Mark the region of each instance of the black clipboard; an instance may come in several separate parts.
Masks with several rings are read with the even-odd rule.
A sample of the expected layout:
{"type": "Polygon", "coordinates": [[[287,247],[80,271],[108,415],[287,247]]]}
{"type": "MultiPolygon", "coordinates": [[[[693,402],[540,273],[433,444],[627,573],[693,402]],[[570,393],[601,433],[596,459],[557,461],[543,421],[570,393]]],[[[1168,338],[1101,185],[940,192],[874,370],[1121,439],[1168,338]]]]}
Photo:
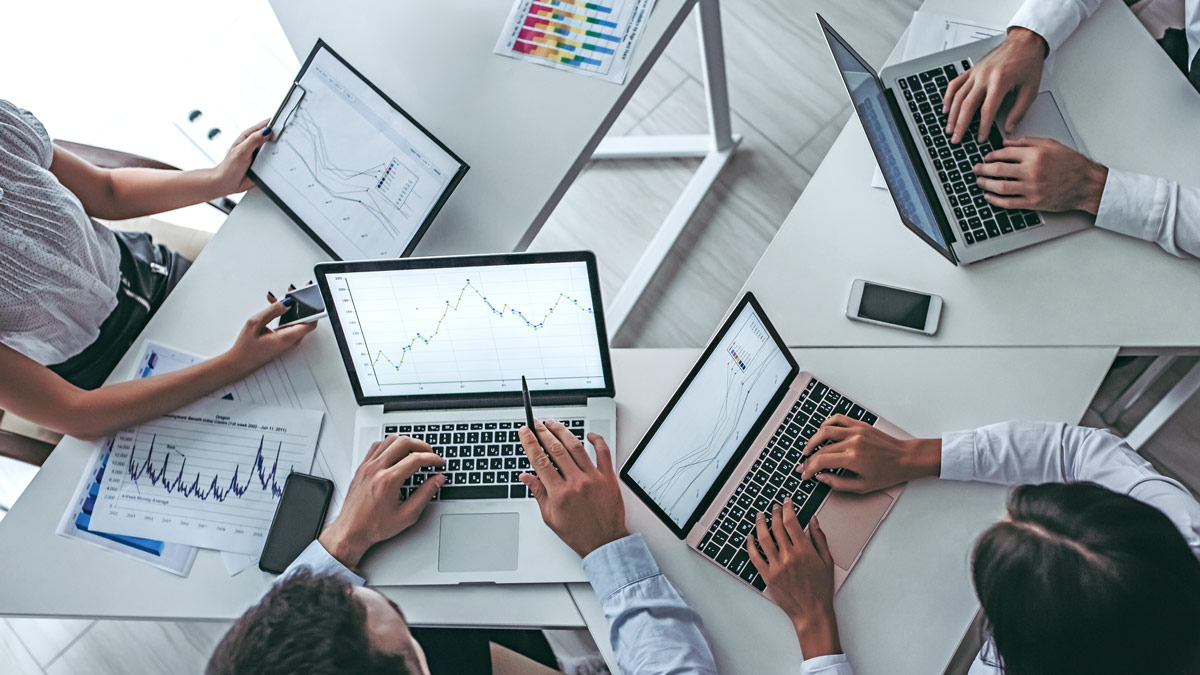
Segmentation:
{"type": "MultiPolygon", "coordinates": [[[[399,257],[409,257],[450,196],[470,167],[454,152],[357,70],[321,39],[318,39],[292,83],[279,108],[269,123],[275,138],[270,143],[278,142],[295,112],[299,108],[308,92],[301,83],[318,54],[324,51],[335,59],[384,103],[401,115],[429,140],[459,164],[458,168],[451,177],[421,223],[413,233],[399,257]]],[[[255,151],[248,174],[254,183],[326,252],[336,260],[343,259],[334,248],[312,229],[267,182],[264,178],[255,173],[253,167],[258,155],[267,145],[255,151]]]]}

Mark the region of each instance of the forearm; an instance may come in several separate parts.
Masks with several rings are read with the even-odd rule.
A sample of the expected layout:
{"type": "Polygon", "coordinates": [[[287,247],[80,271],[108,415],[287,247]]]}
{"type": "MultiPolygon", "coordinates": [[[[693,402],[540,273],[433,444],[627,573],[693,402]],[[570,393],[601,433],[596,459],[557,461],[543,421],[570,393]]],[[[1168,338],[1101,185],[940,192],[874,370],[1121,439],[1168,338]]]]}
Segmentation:
{"type": "Polygon", "coordinates": [[[119,220],[150,215],[205,202],[224,196],[225,190],[218,184],[214,169],[203,169],[191,171],[177,171],[143,168],[122,168],[109,170],[107,176],[108,182],[107,199],[96,205],[95,212],[88,208],[88,214],[102,219],[119,220]]]}
{"type": "Polygon", "coordinates": [[[238,362],[226,354],[179,371],[107,386],[89,391],[73,386],[45,367],[6,348],[0,351],[0,371],[6,375],[0,389],[0,407],[55,431],[82,438],[99,438],[179,408],[249,374],[253,367],[238,362]]]}

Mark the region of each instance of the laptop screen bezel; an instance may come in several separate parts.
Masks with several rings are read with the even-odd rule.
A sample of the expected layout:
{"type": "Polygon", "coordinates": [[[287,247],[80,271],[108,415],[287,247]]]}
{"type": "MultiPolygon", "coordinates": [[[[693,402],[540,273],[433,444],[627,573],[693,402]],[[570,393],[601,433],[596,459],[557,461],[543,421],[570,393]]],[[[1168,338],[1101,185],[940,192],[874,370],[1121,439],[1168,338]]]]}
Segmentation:
{"type": "MultiPolygon", "coordinates": [[[[940,244],[929,235],[916,223],[906,218],[890,183],[888,191],[897,207],[897,212],[903,224],[923,241],[952,263],[958,265],[952,246],[956,238],[936,193],[924,162],[913,161],[919,153],[891,89],[885,85],[874,68],[838,33],[828,23],[821,15],[816,14],[828,43],[836,42],[843,48],[866,70],[879,86],[887,102],[886,114],[891,115],[901,136],[906,151],[903,160],[910,164],[918,178],[920,188],[946,243],[940,244]]],[[[831,57],[851,99],[851,107],[866,133],[866,127],[850,92],[850,86],[841,67],[832,53],[832,44],[830,44],[831,57]]],[[[880,151],[867,133],[868,142],[877,161],[881,166],[880,151]]],[[[888,177],[884,174],[885,183],[888,177]]]]}
{"type": "Polygon", "coordinates": [[[799,366],[789,349],[767,317],[753,293],[747,292],[714,335],[681,384],[622,466],[619,475],[623,483],[680,539],[686,538],[687,534],[702,517],[761,431],[766,422],[778,407],[799,372],[799,366]],[[720,472],[683,526],[677,525],[670,517],[642,488],[628,473],[631,469],[702,368],[747,306],[751,307],[765,328],[776,347],[781,350],[789,366],[788,374],[720,472]]]}
{"type": "Polygon", "coordinates": [[[578,404],[590,397],[614,397],[615,389],[596,259],[592,251],[524,253],[389,259],[376,261],[332,262],[316,264],[314,271],[347,374],[359,406],[383,404],[390,409],[467,408],[490,407],[518,407],[523,405],[520,387],[511,392],[479,392],[464,394],[405,395],[393,396],[364,396],[345,332],[337,312],[333,310],[333,299],[328,277],[342,273],[360,273],[420,269],[448,269],[458,267],[523,265],[582,262],[586,264],[603,375],[603,386],[585,389],[544,390],[534,392],[538,405],[578,404]]]}

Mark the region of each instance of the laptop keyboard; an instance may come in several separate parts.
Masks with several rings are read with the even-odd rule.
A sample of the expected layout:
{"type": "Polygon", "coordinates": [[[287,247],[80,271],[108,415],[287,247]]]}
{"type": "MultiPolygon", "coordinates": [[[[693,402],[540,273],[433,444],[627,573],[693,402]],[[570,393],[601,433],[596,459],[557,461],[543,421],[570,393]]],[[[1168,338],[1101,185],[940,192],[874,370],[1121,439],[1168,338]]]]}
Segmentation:
{"type": "MultiPolygon", "coordinates": [[[[532,468],[519,441],[518,430],[526,424],[524,420],[460,423],[439,423],[404,425],[387,424],[383,428],[384,435],[405,435],[428,443],[434,452],[446,460],[445,469],[428,467],[413,475],[402,487],[402,497],[406,498],[430,477],[443,472],[447,480],[433,500],[492,499],[528,498],[532,495],[517,477],[522,473],[532,473],[532,468]]],[[[584,436],[584,419],[570,419],[561,421],[581,441],[584,436]]]]}
{"type": "MultiPolygon", "coordinates": [[[[814,378],[795,403],[700,543],[701,553],[737,575],[761,591],[767,586],[750,560],[746,547],[746,537],[754,531],[758,512],[767,513],[769,523],[772,508],[791,496],[801,526],[806,526],[831,489],[827,485],[813,479],[802,480],[795,470],[801,459],[806,443],[829,416],[840,414],[874,425],[878,417],[814,378]]],[[[843,469],[835,469],[832,473],[841,474],[843,469]]]]}
{"type": "MultiPolygon", "coordinates": [[[[1043,221],[1037,213],[1029,210],[1013,210],[994,207],[983,198],[983,191],[975,182],[976,176],[970,169],[988,153],[1003,146],[1003,139],[994,123],[985,142],[978,144],[979,118],[977,114],[960,144],[952,144],[946,131],[947,117],[942,111],[943,95],[949,82],[959,75],[958,65],[950,64],[898,80],[904,100],[916,123],[920,134],[961,229],[965,244],[972,245],[1041,225],[1043,221]]],[[[963,71],[970,69],[970,62],[964,59],[960,64],[963,71]]]]}

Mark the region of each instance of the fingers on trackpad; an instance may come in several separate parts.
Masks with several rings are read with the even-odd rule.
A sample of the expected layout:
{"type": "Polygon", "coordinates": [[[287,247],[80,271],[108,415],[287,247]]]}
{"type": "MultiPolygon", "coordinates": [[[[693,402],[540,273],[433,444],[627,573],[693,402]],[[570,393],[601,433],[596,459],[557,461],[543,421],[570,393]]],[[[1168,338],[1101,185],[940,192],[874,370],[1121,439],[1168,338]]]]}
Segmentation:
{"type": "Polygon", "coordinates": [[[439,559],[438,568],[440,572],[514,571],[518,568],[519,555],[519,515],[515,513],[489,513],[485,514],[443,514],[440,521],[439,559]]]}

